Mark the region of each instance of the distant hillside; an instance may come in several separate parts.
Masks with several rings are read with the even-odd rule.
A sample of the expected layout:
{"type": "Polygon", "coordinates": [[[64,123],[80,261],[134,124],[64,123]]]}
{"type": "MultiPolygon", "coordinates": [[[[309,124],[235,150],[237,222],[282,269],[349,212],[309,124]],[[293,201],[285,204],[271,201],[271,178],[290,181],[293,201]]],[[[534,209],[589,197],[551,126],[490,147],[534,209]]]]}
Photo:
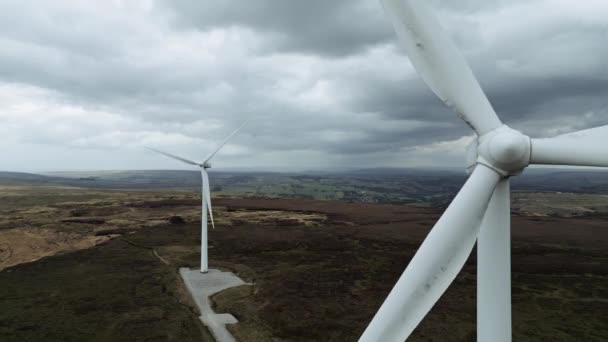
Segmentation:
{"type": "Polygon", "coordinates": [[[92,188],[128,188],[133,189],[156,188],[181,188],[198,187],[200,184],[200,173],[189,171],[118,171],[116,172],[61,172],[44,175],[36,174],[12,172],[0,172],[0,185],[59,185],[92,188]]]}
{"type": "MultiPolygon", "coordinates": [[[[213,192],[222,194],[286,198],[300,198],[321,199],[376,203],[429,203],[441,206],[449,202],[465,181],[467,176],[464,171],[453,169],[370,169],[340,172],[282,173],[256,172],[234,172],[210,171],[213,192]]],[[[43,175],[11,172],[0,172],[0,185],[60,185],[91,188],[139,189],[173,188],[200,191],[200,173],[196,171],[154,170],[148,171],[61,172],[43,175]]],[[[517,191],[546,192],[563,192],[608,194],[608,172],[553,169],[528,169],[522,176],[513,178],[513,188],[517,191]]]]}
{"type": "Polygon", "coordinates": [[[598,169],[582,171],[578,170],[567,170],[563,169],[559,170],[551,169],[530,169],[525,171],[521,177],[515,177],[512,182],[514,188],[523,191],[547,191],[568,192],[583,193],[608,194],[608,171],[598,169]]]}
{"type": "Polygon", "coordinates": [[[54,184],[59,185],[63,185],[65,181],[69,180],[61,177],[48,176],[37,174],[14,172],[6,172],[0,171],[0,185],[52,185],[54,184]]]}

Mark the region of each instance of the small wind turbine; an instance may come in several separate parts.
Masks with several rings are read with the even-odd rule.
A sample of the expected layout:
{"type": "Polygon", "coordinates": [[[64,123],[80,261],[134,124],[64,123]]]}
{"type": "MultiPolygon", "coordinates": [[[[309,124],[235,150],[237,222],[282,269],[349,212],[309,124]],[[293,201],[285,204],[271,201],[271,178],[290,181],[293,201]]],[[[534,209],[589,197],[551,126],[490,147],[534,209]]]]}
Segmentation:
{"type": "Polygon", "coordinates": [[[201,265],[200,272],[204,273],[208,272],[208,261],[207,214],[208,211],[212,226],[215,230],[212,210],[210,190],[209,180],[207,171],[211,166],[210,161],[221,148],[248,122],[246,121],[234,131],[210,154],[205,158],[203,162],[197,162],[156,149],[148,147],[147,148],[155,152],[180,161],[193,166],[197,166],[201,169],[202,187],[201,195],[202,203],[201,236],[201,265]]]}
{"type": "Polygon", "coordinates": [[[510,177],[518,175],[530,164],[590,166],[608,167],[608,150],[605,137],[593,129],[545,139],[533,139],[503,124],[499,119],[462,55],[443,30],[424,0],[380,0],[419,75],[437,96],[452,109],[476,132],[477,137],[467,149],[468,170],[471,174],[466,183],[431,231],[359,340],[367,342],[378,341],[386,342],[405,341],[456,277],[477,241],[477,337],[479,341],[511,342],[510,211],[510,177]]]}

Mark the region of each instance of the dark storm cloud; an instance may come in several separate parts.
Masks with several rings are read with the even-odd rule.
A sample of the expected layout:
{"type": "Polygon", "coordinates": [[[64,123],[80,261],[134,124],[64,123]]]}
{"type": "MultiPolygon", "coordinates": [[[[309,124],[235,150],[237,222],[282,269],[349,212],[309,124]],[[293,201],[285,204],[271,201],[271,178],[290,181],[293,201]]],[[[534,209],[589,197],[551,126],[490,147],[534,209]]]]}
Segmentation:
{"type": "MultiPolygon", "coordinates": [[[[605,109],[608,104],[608,79],[587,79],[565,78],[541,79],[532,79],[518,78],[505,83],[498,89],[489,89],[488,93],[496,110],[507,119],[517,122],[525,120],[530,116],[537,118],[549,119],[558,115],[564,115],[566,110],[572,110],[571,114],[584,113],[596,109],[605,109]],[[572,102],[571,108],[563,108],[564,102],[572,102]],[[547,108],[555,107],[552,111],[547,108]]],[[[608,124],[608,115],[604,122],[599,124],[608,124]]]]}
{"type": "Polygon", "coordinates": [[[393,39],[393,33],[384,18],[378,3],[373,1],[349,0],[335,0],[283,1],[267,0],[245,1],[236,0],[214,1],[200,1],[178,0],[165,3],[176,12],[175,23],[181,26],[192,26],[202,30],[232,26],[241,26],[250,28],[268,36],[271,45],[265,47],[271,51],[286,51],[338,57],[359,53],[367,47],[393,39]]]}

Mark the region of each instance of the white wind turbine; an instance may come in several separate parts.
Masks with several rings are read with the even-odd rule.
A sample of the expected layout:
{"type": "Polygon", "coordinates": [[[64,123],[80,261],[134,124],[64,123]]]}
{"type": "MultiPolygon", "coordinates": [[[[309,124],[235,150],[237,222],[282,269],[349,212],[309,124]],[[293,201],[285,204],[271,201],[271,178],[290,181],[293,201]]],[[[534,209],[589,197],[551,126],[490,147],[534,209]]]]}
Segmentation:
{"type": "Polygon", "coordinates": [[[211,168],[210,161],[221,148],[248,122],[246,121],[234,131],[210,154],[205,158],[203,162],[196,162],[191,160],[149,147],[147,148],[153,151],[166,156],[194,166],[198,166],[201,170],[202,186],[201,196],[202,202],[201,235],[201,265],[200,272],[204,273],[208,272],[208,256],[207,219],[207,211],[208,211],[212,226],[215,230],[212,210],[210,190],[209,179],[207,169],[211,168]]]}
{"type": "Polygon", "coordinates": [[[470,177],[426,238],[375,316],[361,337],[359,341],[404,341],[412,332],[444,292],[460,271],[477,241],[477,336],[479,341],[511,342],[510,209],[510,177],[520,174],[530,164],[593,166],[608,167],[608,152],[605,135],[597,134],[598,130],[590,130],[544,139],[533,139],[503,124],[496,114],[462,55],[444,31],[424,0],[380,0],[419,75],[437,96],[452,109],[476,132],[477,137],[467,150],[467,163],[470,177]]]}

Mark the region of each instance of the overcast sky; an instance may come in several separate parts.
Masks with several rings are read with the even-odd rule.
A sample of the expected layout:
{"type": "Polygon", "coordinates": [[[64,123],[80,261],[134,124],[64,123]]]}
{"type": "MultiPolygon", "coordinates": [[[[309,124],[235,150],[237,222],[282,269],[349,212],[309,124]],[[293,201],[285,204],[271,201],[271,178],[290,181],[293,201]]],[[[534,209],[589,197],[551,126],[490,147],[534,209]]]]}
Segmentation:
{"type": "MultiPolygon", "coordinates": [[[[472,136],[469,128],[439,102],[417,76],[376,0],[319,0],[297,1],[274,0],[136,1],[47,1],[1,0],[0,13],[0,170],[22,171],[183,168],[179,163],[143,149],[147,145],[199,160],[246,118],[252,121],[215,157],[214,167],[286,170],[464,165],[464,148],[472,136]]],[[[461,48],[503,122],[532,136],[549,136],[608,123],[608,0],[444,0],[431,2],[441,22],[461,48]]]]}

